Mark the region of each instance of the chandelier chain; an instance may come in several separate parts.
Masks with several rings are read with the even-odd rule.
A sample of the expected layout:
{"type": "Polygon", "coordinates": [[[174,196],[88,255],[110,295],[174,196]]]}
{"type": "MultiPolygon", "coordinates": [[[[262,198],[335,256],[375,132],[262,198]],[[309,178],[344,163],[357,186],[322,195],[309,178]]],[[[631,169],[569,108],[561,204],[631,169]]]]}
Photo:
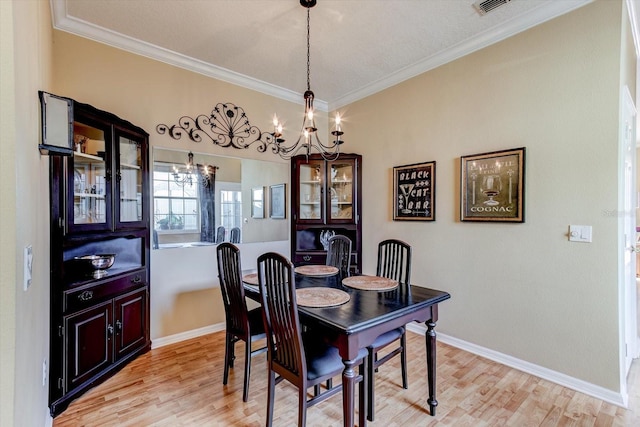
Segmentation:
{"type": "Polygon", "coordinates": [[[310,8],[307,8],[307,90],[309,91],[311,90],[310,85],[310,8]]]}

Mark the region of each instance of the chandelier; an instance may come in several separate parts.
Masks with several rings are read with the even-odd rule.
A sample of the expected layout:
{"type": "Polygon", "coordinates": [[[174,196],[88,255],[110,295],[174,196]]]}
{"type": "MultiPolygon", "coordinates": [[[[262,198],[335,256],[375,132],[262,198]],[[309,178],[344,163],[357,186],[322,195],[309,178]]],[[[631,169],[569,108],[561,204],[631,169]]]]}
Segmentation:
{"type": "Polygon", "coordinates": [[[305,108],[301,131],[295,143],[288,146],[284,145],[285,141],[282,137],[282,125],[275,115],[273,122],[274,130],[271,134],[274,144],[273,151],[280,155],[281,158],[289,159],[295,155],[304,153],[307,157],[311,154],[312,150],[318,151],[325,160],[334,160],[338,158],[340,150],[340,146],[344,141],[339,138],[345,133],[341,129],[341,118],[337,112],[335,119],[335,125],[334,129],[331,133],[335,138],[335,140],[325,145],[318,137],[314,114],[314,93],[311,89],[310,80],[310,9],[316,5],[317,0],[300,0],[300,4],[307,9],[307,89],[304,94],[305,108]]]}
{"type": "Polygon", "coordinates": [[[212,176],[215,176],[215,171],[219,168],[216,166],[204,165],[200,171],[196,170],[199,168],[193,163],[193,152],[188,152],[188,160],[183,171],[176,166],[174,164],[172,173],[175,183],[183,188],[185,185],[192,186],[195,178],[199,180],[205,188],[209,187],[212,176]]]}
{"type": "MultiPolygon", "coordinates": [[[[156,126],[156,131],[160,134],[168,134],[171,138],[178,140],[185,136],[194,142],[199,143],[207,140],[220,147],[229,147],[239,149],[245,149],[254,145],[261,154],[270,150],[284,159],[289,159],[299,154],[303,154],[308,157],[313,151],[317,151],[325,160],[336,160],[340,153],[340,146],[344,141],[340,138],[344,133],[341,128],[341,115],[336,114],[334,127],[330,134],[334,137],[333,141],[326,144],[321,141],[317,134],[317,127],[315,122],[314,93],[311,89],[310,80],[310,9],[316,5],[317,0],[299,0],[301,5],[307,9],[307,89],[304,93],[305,112],[300,133],[294,144],[287,145],[282,133],[283,128],[277,117],[273,117],[273,132],[262,131],[256,126],[251,124],[248,117],[243,108],[229,102],[216,104],[211,114],[199,114],[195,118],[187,115],[180,117],[177,124],[170,125],[162,123],[156,126]]],[[[193,169],[192,152],[188,160],[186,173],[180,173],[174,170],[174,177],[177,183],[192,185],[193,179],[191,175],[193,169]]]]}

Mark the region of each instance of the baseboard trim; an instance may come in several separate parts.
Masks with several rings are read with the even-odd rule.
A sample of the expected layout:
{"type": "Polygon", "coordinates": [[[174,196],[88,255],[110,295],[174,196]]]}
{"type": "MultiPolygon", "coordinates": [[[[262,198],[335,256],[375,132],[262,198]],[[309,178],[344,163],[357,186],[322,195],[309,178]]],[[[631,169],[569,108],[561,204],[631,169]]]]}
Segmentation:
{"type": "MultiPolygon", "coordinates": [[[[437,333],[437,339],[441,342],[524,372],[541,378],[612,404],[624,408],[628,408],[628,396],[584,381],[553,370],[542,367],[490,349],[474,344],[465,341],[442,333],[437,333]]],[[[424,335],[426,331],[426,325],[415,323],[407,324],[407,330],[424,335]]]]}
{"type": "Polygon", "coordinates": [[[152,339],[152,349],[153,349],[176,343],[208,334],[223,331],[225,330],[225,323],[224,322],[215,324],[200,328],[168,336],[152,339]]]}

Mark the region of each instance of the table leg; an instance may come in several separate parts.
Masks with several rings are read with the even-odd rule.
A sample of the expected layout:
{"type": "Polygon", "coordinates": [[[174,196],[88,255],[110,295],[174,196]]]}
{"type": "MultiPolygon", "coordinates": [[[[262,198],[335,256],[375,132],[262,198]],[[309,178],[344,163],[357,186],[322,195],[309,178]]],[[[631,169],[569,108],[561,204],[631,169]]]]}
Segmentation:
{"type": "Polygon", "coordinates": [[[438,403],[436,399],[436,335],[435,328],[436,324],[434,320],[432,319],[426,322],[427,330],[425,334],[426,340],[427,369],[428,371],[428,385],[429,397],[428,401],[431,416],[436,416],[436,407],[438,403]]]}
{"type": "Polygon", "coordinates": [[[344,427],[354,427],[355,393],[356,374],[353,368],[356,362],[352,360],[343,360],[345,367],[342,377],[343,392],[343,407],[344,427]]]}

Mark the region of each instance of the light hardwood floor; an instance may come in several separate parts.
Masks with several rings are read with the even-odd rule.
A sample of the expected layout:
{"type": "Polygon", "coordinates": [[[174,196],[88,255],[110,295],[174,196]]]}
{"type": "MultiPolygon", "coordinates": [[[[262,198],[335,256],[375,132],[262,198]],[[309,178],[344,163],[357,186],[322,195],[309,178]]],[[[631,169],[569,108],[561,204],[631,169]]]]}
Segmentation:
{"type": "MultiPolygon", "coordinates": [[[[447,345],[437,343],[437,386],[439,406],[435,418],[428,415],[424,336],[408,332],[409,390],[402,390],[398,357],[383,366],[376,375],[376,421],[368,425],[382,427],[411,426],[640,426],[640,361],[635,362],[630,375],[630,408],[626,410],[447,345]]],[[[66,411],[54,420],[54,427],[80,426],[264,426],[266,410],[266,353],[253,358],[249,402],[242,403],[243,352],[241,345],[237,345],[235,369],[231,370],[228,386],[222,386],[224,347],[224,332],[219,332],[153,350],[134,361],[113,377],[73,402],[66,411]]],[[[274,419],[274,426],[294,426],[297,422],[297,392],[284,382],[277,386],[274,419]]],[[[342,426],[341,394],[308,409],[308,426],[342,426]]]]}

